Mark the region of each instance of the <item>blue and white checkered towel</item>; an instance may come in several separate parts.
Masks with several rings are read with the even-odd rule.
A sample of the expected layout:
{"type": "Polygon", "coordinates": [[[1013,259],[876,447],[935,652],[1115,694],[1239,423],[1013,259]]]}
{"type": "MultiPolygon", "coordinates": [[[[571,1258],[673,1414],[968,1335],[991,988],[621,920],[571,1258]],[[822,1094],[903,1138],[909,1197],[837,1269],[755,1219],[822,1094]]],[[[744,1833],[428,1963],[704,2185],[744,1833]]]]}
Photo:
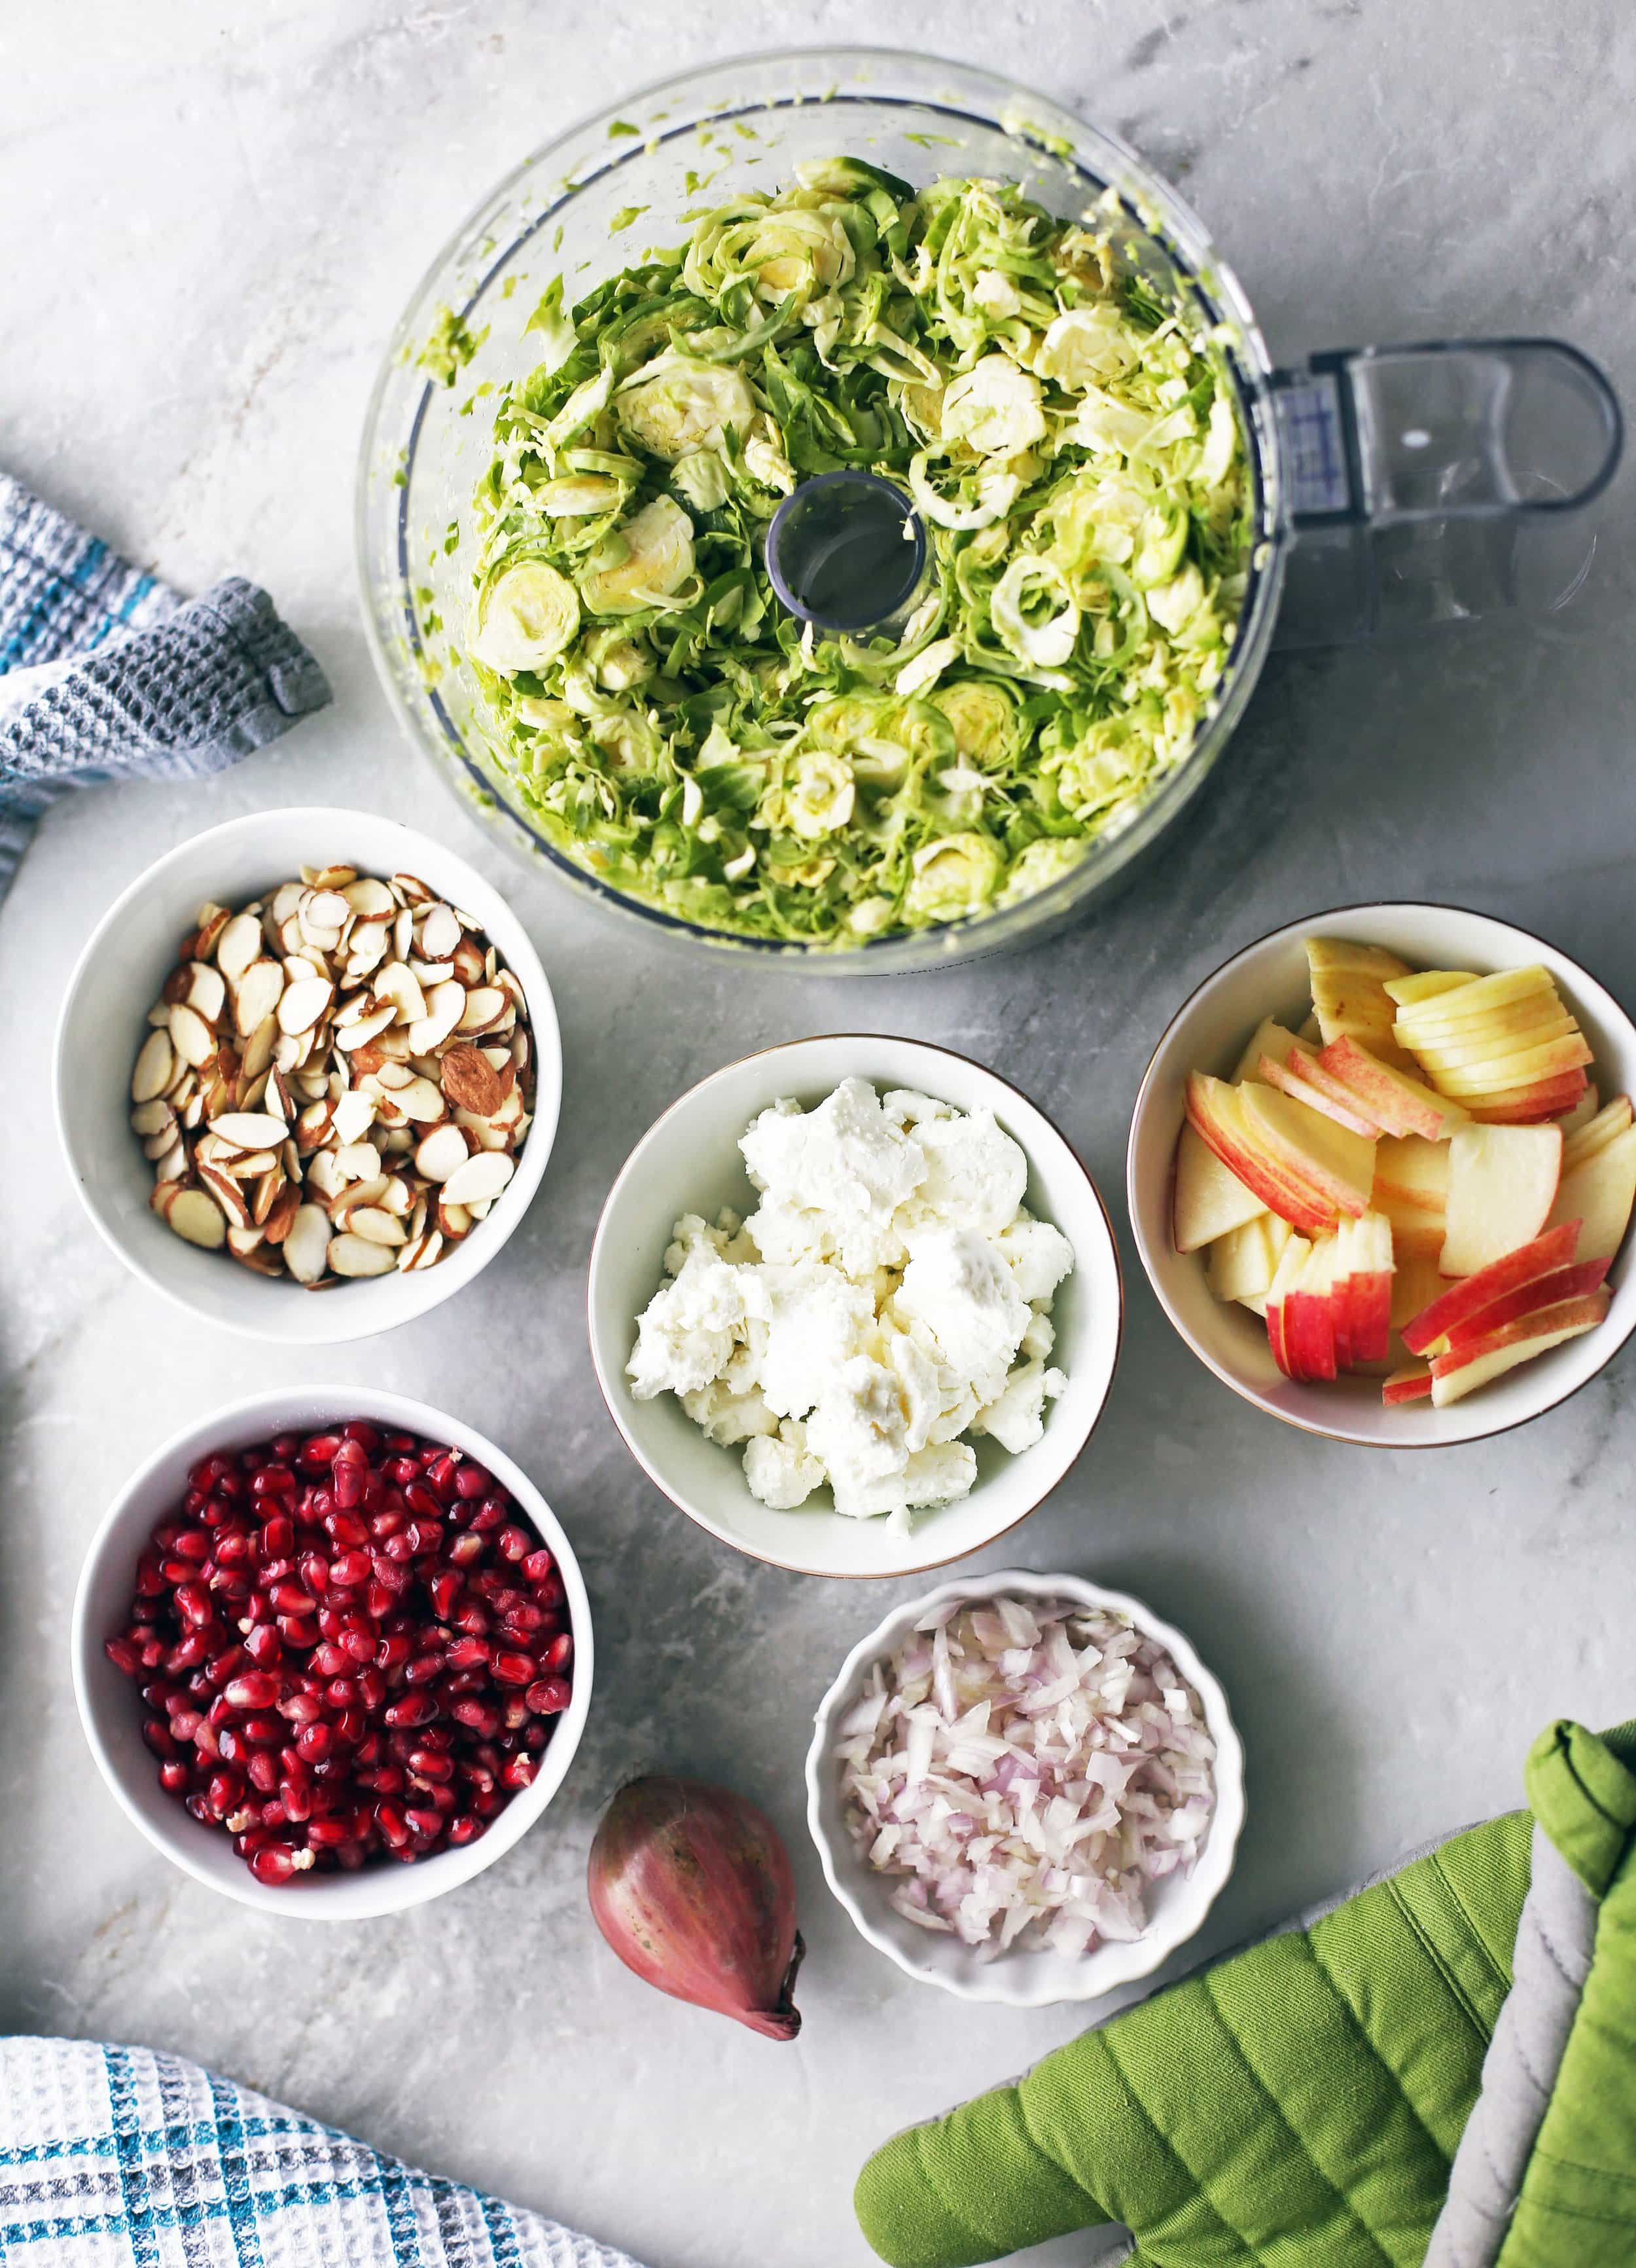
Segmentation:
{"type": "Polygon", "coordinates": [[[0,896],[4,891],[39,817],[51,799],[70,788],[137,773],[173,779],[217,771],[271,740],[332,697],[320,665],[281,621],[265,593],[234,578],[191,601],[138,571],[5,475],[0,475],[0,896]]]}
{"type": "Polygon", "coordinates": [[[0,2038],[0,2263],[6,2268],[637,2268],[626,2255],[459,2183],[418,2171],[182,2059],[139,2049],[35,2037],[0,2038]]]}

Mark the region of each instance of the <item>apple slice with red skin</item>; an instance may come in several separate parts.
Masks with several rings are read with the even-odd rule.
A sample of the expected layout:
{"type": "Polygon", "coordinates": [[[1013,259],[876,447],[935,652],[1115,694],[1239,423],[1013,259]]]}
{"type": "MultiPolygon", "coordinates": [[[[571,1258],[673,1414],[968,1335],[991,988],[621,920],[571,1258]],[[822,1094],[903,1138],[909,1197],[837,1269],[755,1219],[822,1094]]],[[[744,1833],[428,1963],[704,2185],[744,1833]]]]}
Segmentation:
{"type": "Polygon", "coordinates": [[[1264,1054],[1258,1062],[1256,1076],[1264,1083],[1310,1107],[1355,1134],[1373,1139],[1380,1130],[1375,1123],[1361,1116],[1352,1103],[1340,1101],[1307,1077],[1307,1062],[1298,1047],[1284,1063],[1264,1054]]]}
{"type": "Polygon", "coordinates": [[[1334,1123],[1307,1105],[1253,1080],[1235,1091],[1242,1105],[1244,1134],[1257,1150],[1291,1179],[1315,1189],[1336,1214],[1360,1215],[1367,1208],[1374,1175],[1374,1142],[1334,1123]]]}
{"type": "Polygon", "coordinates": [[[1261,1075],[1258,1067],[1264,1057],[1270,1057],[1280,1064],[1298,1045],[1297,1035],[1274,1018],[1265,1018],[1259,1025],[1248,1043],[1233,1075],[1234,1085],[1261,1075]]]}
{"type": "Polygon", "coordinates": [[[1442,1344],[1429,1350],[1434,1356],[1446,1352],[1458,1352],[1534,1311],[1594,1292],[1600,1288],[1610,1263],[1607,1256],[1572,1263],[1507,1293],[1446,1334],[1442,1344]]]}
{"type": "Polygon", "coordinates": [[[1605,1287],[1588,1295],[1534,1311],[1464,1348],[1432,1358],[1433,1404],[1441,1408],[1514,1367],[1597,1326],[1608,1314],[1611,1295],[1605,1287]]]}
{"type": "Polygon", "coordinates": [[[1348,1256],[1351,1272],[1347,1285],[1349,1360],[1354,1366],[1386,1360],[1389,1352],[1394,1266],[1394,1237],[1389,1221],[1382,1214],[1372,1212],[1355,1223],[1348,1256]]]}
{"type": "Polygon", "coordinates": [[[1387,1377],[1382,1385],[1382,1403],[1388,1406],[1393,1406],[1432,1396],[1433,1383],[1430,1365],[1418,1361],[1395,1371],[1387,1377]]]}
{"type": "Polygon", "coordinates": [[[1362,1223],[1345,1217],[1338,1226],[1335,1241],[1329,1293],[1329,1318],[1337,1373],[1348,1370],[1352,1359],[1355,1278],[1353,1255],[1356,1234],[1362,1223]]]}
{"type": "Polygon", "coordinates": [[[1304,1265],[1300,1280],[1286,1297],[1284,1328],[1292,1374],[1298,1380],[1329,1382],[1337,1377],[1337,1351],[1331,1306],[1336,1286],[1337,1239],[1329,1239],[1314,1247],[1304,1265]]]}
{"type": "Polygon", "coordinates": [[[1421,1355],[1447,1334],[1511,1291],[1573,1263],[1581,1226],[1575,1219],[1553,1227],[1457,1283],[1402,1328],[1402,1337],[1410,1352],[1421,1355]]]}
{"type": "Polygon", "coordinates": [[[1299,1283],[1313,1247],[1306,1239],[1295,1234],[1285,1248],[1266,1296],[1265,1315],[1270,1347],[1278,1367],[1286,1377],[1295,1378],[1286,1330],[1286,1307],[1289,1293],[1299,1283]]]}
{"type": "Polygon", "coordinates": [[[1573,1107],[1588,1081],[1582,1067],[1557,1079],[1524,1087],[1494,1091],[1487,1094],[1465,1098],[1465,1105],[1469,1116],[1476,1122],[1495,1124],[1531,1124],[1555,1118],[1573,1107]]]}
{"type": "Polygon", "coordinates": [[[1327,1044],[1317,1057],[1318,1065],[1353,1097],[1360,1107],[1394,1135],[1418,1133],[1431,1140],[1443,1140],[1469,1116],[1463,1102],[1448,1099],[1374,1057],[1355,1039],[1347,1035],[1327,1044]]]}
{"type": "Polygon", "coordinates": [[[1284,1219],[1309,1237],[1328,1233],[1335,1225],[1337,1208],[1308,1180],[1298,1177],[1263,1149],[1246,1125],[1241,1091],[1205,1074],[1193,1072],[1187,1080],[1186,1104],[1188,1121],[1224,1166],[1284,1219]]]}

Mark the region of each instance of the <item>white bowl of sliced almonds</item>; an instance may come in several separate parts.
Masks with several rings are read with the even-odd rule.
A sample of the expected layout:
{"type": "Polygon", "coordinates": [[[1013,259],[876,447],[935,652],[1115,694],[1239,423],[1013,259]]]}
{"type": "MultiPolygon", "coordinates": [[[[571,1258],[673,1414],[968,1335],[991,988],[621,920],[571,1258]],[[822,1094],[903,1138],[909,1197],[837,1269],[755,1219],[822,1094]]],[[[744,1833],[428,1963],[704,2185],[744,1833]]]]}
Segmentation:
{"type": "Polygon", "coordinates": [[[1392,1447],[1476,1440],[1540,1416],[1595,1376],[1636,1329],[1636,1283],[1628,1231],[1636,1195],[1636,1027],[1603,986],[1555,946],[1495,919],[1449,907],[1377,903],[1312,915],[1245,947],[1197,990],[1164,1033],[1139,1094],[1128,1149],[1129,1209],[1145,1268],[1172,1322],[1203,1361],[1243,1397],[1288,1423],[1335,1439],[1392,1447]]]}
{"type": "Polygon", "coordinates": [[[55,1086],[59,1128],[73,1178],[98,1230],[142,1278],[208,1320],[263,1339],[315,1345],[364,1337],[424,1314],[471,1280],[517,1226],[544,1173],[560,1106],[561,1051],[553,999],[539,960],[506,902],[475,870],[430,838],[371,814],[311,807],[251,814],[196,836],[158,861],[125,891],[93,934],[70,981],[58,1030],[55,1086]]]}

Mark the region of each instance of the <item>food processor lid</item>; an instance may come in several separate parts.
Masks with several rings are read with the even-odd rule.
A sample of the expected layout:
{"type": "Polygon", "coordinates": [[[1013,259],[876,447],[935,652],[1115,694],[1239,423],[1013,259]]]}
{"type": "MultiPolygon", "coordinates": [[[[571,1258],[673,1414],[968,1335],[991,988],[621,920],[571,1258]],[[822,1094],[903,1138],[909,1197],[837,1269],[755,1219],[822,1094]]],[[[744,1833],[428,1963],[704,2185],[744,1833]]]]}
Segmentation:
{"type": "Polygon", "coordinates": [[[926,570],[928,546],[924,524],[908,499],[889,480],[865,471],[842,468],[809,477],[785,499],[771,521],[766,541],[766,568],[776,596],[790,612],[820,630],[854,634],[880,628],[900,615],[916,595],[926,570]]]}

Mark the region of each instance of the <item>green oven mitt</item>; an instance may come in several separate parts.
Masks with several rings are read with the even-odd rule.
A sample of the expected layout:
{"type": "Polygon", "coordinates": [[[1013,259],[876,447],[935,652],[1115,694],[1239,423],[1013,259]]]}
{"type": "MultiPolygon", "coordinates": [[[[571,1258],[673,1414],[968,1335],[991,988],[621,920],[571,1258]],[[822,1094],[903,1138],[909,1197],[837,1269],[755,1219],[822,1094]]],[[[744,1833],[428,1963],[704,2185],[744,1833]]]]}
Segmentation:
{"type": "Polygon", "coordinates": [[[1632,2268],[1636,2243],[1636,1724],[1601,1738],[1565,1721],[1543,1734],[1527,1761],[1529,1808],[1461,1834],[1310,1922],[1256,1945],[1125,2011],[1047,2058],[1030,2075],[888,2142],[863,2169],[855,2199],[865,2235],[893,2268],[963,2268],[1080,2228],[1123,2223],[1142,2268],[1632,2268]]]}

